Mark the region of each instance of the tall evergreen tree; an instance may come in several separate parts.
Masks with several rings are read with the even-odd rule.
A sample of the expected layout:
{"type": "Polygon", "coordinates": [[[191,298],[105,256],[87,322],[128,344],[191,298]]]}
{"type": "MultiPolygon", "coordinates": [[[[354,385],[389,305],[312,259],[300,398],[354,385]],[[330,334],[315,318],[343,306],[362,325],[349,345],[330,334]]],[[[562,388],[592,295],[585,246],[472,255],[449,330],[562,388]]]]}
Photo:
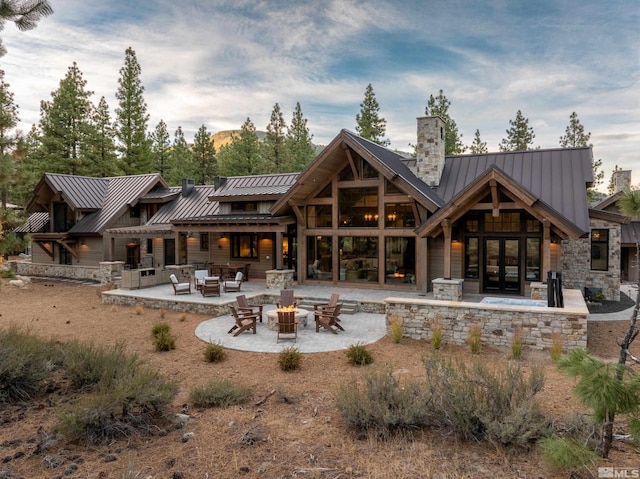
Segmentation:
{"type": "Polygon", "coordinates": [[[535,136],[533,128],[528,126],[528,119],[525,118],[520,110],[518,109],[515,120],[510,120],[509,122],[511,126],[506,132],[508,137],[502,140],[499,146],[500,151],[523,151],[533,149],[533,140],[535,136]]]}
{"type": "Polygon", "coordinates": [[[116,134],[119,141],[120,160],[118,164],[121,170],[125,175],[149,173],[153,168],[153,160],[151,152],[151,143],[147,135],[147,125],[149,118],[146,102],[143,97],[144,87],[140,80],[141,68],[137,60],[135,51],[130,47],[126,49],[124,66],[120,69],[119,87],[116,95],[119,105],[116,111],[116,134]]]}
{"type": "Polygon", "coordinates": [[[291,172],[291,162],[290,157],[286,148],[285,140],[286,136],[285,131],[286,126],[283,114],[278,103],[276,103],[273,108],[270,119],[270,123],[266,126],[266,137],[262,144],[264,153],[264,158],[268,171],[275,173],[291,172]]]}
{"type": "Polygon", "coordinates": [[[383,139],[386,132],[386,120],[378,115],[380,108],[371,83],[366,87],[364,99],[360,106],[360,113],[356,115],[356,131],[362,137],[370,140],[382,146],[389,146],[389,139],[383,139]]]}
{"type": "Polygon", "coordinates": [[[181,126],[178,127],[174,134],[174,139],[170,154],[169,168],[165,178],[170,185],[180,185],[183,179],[193,178],[195,172],[192,163],[192,156],[181,126]]]}
{"type": "Polygon", "coordinates": [[[24,207],[28,204],[32,197],[35,186],[40,179],[43,173],[47,172],[46,163],[41,161],[40,135],[35,125],[34,124],[26,136],[21,136],[18,142],[14,158],[14,176],[15,180],[12,195],[12,202],[24,207]]]}
{"type": "Polygon", "coordinates": [[[197,184],[204,185],[209,184],[213,179],[216,174],[217,167],[216,162],[216,152],[213,139],[211,138],[211,134],[203,123],[194,136],[194,143],[191,150],[194,165],[196,166],[196,170],[195,180],[197,184]]]}
{"type": "Polygon", "coordinates": [[[302,171],[313,159],[316,153],[315,148],[312,142],[313,135],[311,135],[307,126],[307,120],[303,115],[300,103],[297,101],[293,114],[290,126],[289,126],[285,140],[286,147],[291,157],[291,171],[296,172],[302,171]]]}
{"type": "Polygon", "coordinates": [[[18,107],[15,103],[14,99],[14,95],[9,89],[10,85],[4,81],[4,71],[0,70],[0,208],[4,210],[7,204],[14,176],[14,162],[12,157],[17,141],[17,137],[15,128],[19,120],[18,113],[18,107]]]}
{"type": "MultiPolygon", "coordinates": [[[[0,31],[3,30],[6,21],[10,21],[14,23],[19,30],[23,31],[35,28],[40,18],[52,14],[53,10],[48,0],[0,0],[0,31]]],[[[6,50],[2,44],[0,38],[0,56],[5,54],[6,50]]]]}
{"type": "Polygon", "coordinates": [[[441,88],[437,97],[430,95],[425,111],[426,115],[440,116],[444,121],[446,126],[445,139],[445,155],[453,155],[463,153],[466,149],[461,140],[463,134],[459,134],[457,124],[449,115],[449,108],[451,103],[443,93],[441,88]]]}
{"type": "Polygon", "coordinates": [[[481,154],[489,152],[487,148],[487,143],[481,140],[480,133],[478,129],[476,129],[473,142],[469,148],[472,154],[481,154]]]}
{"type": "Polygon", "coordinates": [[[584,147],[589,146],[589,141],[591,136],[591,132],[585,133],[584,131],[584,127],[579,120],[576,112],[571,112],[569,125],[565,128],[565,135],[560,137],[559,143],[562,148],[584,147]]]}
{"type": "Polygon", "coordinates": [[[170,156],[171,146],[170,135],[168,131],[167,126],[163,119],[161,119],[151,136],[152,140],[152,150],[155,161],[155,169],[161,176],[165,177],[170,167],[170,156]]]}
{"type": "Polygon", "coordinates": [[[89,136],[90,124],[90,115],[93,107],[90,101],[93,92],[85,89],[87,83],[75,61],[72,66],[68,68],[67,74],[60,82],[58,90],[52,92],[52,101],[41,101],[41,109],[40,128],[41,134],[40,141],[42,149],[40,158],[47,164],[48,172],[68,174],[85,174],[87,166],[86,145],[89,136]]]}
{"type": "Polygon", "coordinates": [[[87,142],[87,149],[88,165],[86,174],[93,176],[104,177],[113,176],[117,171],[116,163],[117,159],[116,147],[114,141],[115,131],[110,117],[109,106],[104,96],[100,100],[96,108],[92,111],[91,122],[90,137],[87,142]]]}
{"type": "Polygon", "coordinates": [[[240,134],[234,137],[230,143],[221,147],[218,156],[218,164],[221,176],[234,176],[262,174],[267,172],[263,161],[261,147],[255,126],[248,116],[241,128],[240,134]]]}

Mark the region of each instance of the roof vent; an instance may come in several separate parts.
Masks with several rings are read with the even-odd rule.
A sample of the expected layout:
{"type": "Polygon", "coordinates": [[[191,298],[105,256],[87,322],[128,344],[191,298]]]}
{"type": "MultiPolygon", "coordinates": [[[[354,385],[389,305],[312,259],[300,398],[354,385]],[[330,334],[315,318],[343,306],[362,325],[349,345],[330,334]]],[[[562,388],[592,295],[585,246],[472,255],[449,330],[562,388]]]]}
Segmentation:
{"type": "Polygon", "coordinates": [[[187,197],[192,192],[195,187],[195,180],[193,179],[183,179],[182,182],[182,195],[183,197],[187,197]]]}
{"type": "Polygon", "coordinates": [[[214,189],[217,190],[223,186],[226,182],[227,181],[227,177],[219,176],[215,177],[214,178],[214,189]]]}

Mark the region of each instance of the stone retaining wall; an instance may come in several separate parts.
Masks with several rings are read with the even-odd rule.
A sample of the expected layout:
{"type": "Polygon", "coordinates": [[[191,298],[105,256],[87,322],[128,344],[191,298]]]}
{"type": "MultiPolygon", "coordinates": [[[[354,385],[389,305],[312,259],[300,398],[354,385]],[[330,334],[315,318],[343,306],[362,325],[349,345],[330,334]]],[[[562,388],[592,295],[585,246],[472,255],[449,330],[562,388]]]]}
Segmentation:
{"type": "Polygon", "coordinates": [[[587,348],[587,323],[588,311],[580,290],[564,290],[565,308],[557,308],[518,306],[430,300],[424,299],[389,298],[385,299],[387,326],[396,321],[401,323],[404,337],[429,341],[435,324],[443,330],[443,341],[460,345],[464,345],[471,327],[477,325],[482,328],[482,344],[497,347],[509,347],[514,333],[519,330],[522,334],[525,345],[534,349],[549,349],[556,335],[561,338],[565,349],[578,348],[587,348]]]}
{"type": "Polygon", "coordinates": [[[55,277],[73,279],[85,279],[92,280],[103,283],[103,278],[104,272],[100,267],[94,266],[82,266],[35,263],[15,261],[12,266],[16,274],[24,276],[55,277]]]}

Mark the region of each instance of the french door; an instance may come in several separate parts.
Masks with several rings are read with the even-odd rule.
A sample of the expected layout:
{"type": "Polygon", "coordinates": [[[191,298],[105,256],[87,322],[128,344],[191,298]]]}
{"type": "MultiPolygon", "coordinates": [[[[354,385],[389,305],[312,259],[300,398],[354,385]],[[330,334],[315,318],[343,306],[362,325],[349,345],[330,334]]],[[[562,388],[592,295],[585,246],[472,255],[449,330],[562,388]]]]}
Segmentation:
{"type": "Polygon", "coordinates": [[[520,240],[513,238],[486,238],[484,244],[484,292],[491,293],[512,293],[519,294],[521,290],[520,267],[520,240]]]}

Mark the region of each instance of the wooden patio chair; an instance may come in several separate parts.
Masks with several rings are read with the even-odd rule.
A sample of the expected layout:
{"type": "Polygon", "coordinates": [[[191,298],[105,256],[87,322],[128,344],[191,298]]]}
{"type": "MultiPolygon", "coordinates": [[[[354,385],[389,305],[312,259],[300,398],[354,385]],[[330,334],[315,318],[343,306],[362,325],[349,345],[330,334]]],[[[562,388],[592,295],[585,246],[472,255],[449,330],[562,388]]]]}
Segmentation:
{"type": "Polygon", "coordinates": [[[257,313],[251,313],[239,311],[233,306],[229,306],[231,312],[233,317],[234,317],[235,323],[232,327],[228,332],[229,333],[234,332],[233,336],[237,336],[243,332],[252,329],[253,334],[256,334],[257,322],[258,317],[257,313]]]}
{"type": "Polygon", "coordinates": [[[178,280],[175,274],[171,274],[170,279],[175,295],[182,294],[191,294],[191,282],[181,283],[178,280]]]}
{"type": "Polygon", "coordinates": [[[277,336],[277,343],[281,339],[292,339],[297,343],[297,328],[298,324],[295,318],[295,311],[278,311],[277,336]]]}
{"type": "Polygon", "coordinates": [[[259,321],[262,322],[263,310],[263,305],[249,304],[248,300],[246,295],[238,295],[236,299],[238,306],[239,311],[246,311],[259,314],[259,321]]]}
{"type": "Polygon", "coordinates": [[[219,296],[221,295],[221,291],[219,279],[216,277],[205,277],[202,285],[200,290],[203,297],[211,296],[215,295],[219,296]]]}
{"type": "Polygon", "coordinates": [[[331,296],[327,303],[318,303],[314,305],[314,314],[323,314],[327,312],[331,312],[338,304],[339,294],[333,292],[331,296]]]}
{"type": "Polygon", "coordinates": [[[233,280],[224,279],[223,284],[224,292],[240,292],[243,276],[242,272],[238,271],[233,280]]]}
{"type": "Polygon", "coordinates": [[[339,323],[338,315],[340,314],[341,304],[337,304],[332,310],[320,313],[316,312],[315,318],[316,326],[316,332],[319,332],[321,327],[329,331],[334,334],[337,334],[338,330],[345,331],[343,327],[339,323]]]}
{"type": "Polygon", "coordinates": [[[280,290],[280,297],[276,304],[277,308],[281,308],[290,306],[297,307],[297,301],[294,296],[294,291],[290,289],[280,290]]]}

